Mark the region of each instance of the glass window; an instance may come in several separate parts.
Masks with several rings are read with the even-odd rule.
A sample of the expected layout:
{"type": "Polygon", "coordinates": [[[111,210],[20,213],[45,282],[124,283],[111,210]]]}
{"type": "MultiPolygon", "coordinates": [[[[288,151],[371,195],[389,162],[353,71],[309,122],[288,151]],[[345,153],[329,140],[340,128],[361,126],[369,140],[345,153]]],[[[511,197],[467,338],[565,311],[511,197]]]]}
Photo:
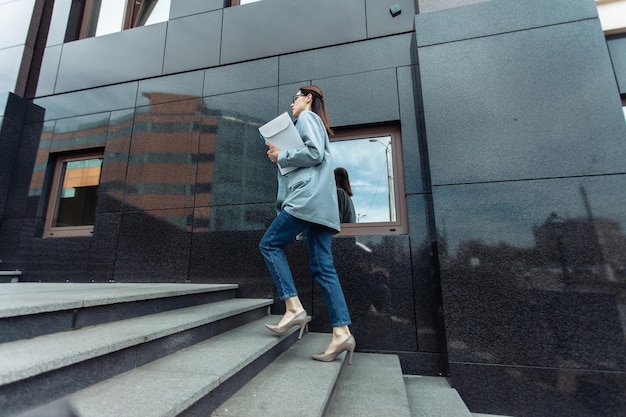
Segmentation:
{"type": "Polygon", "coordinates": [[[348,173],[355,214],[355,223],[342,223],[342,234],[347,235],[382,234],[408,233],[403,180],[403,170],[401,164],[401,141],[399,129],[393,126],[336,132],[331,143],[331,150],[333,157],[333,168],[343,167],[348,173]]]}
{"type": "Polygon", "coordinates": [[[148,25],[165,21],[169,18],[170,0],[87,0],[84,7],[84,14],[80,38],[100,36],[121,31],[121,30],[148,25]]]}
{"type": "Polygon", "coordinates": [[[92,234],[95,217],[98,189],[103,158],[102,153],[82,155],[69,157],[59,157],[56,162],[45,227],[44,237],[90,236],[92,234]]]}

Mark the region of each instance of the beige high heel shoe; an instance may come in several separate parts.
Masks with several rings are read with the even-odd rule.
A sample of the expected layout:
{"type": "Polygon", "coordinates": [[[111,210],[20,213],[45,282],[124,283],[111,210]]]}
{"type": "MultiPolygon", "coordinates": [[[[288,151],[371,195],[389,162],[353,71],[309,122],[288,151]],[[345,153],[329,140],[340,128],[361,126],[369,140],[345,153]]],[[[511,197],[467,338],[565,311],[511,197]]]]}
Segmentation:
{"type": "Polygon", "coordinates": [[[327,353],[316,354],[312,356],[313,359],[318,361],[329,362],[334,361],[341,352],[345,351],[349,351],[348,365],[351,365],[353,353],[356,345],[355,339],[351,334],[347,339],[338,346],[334,351],[327,353]]]}
{"type": "Polygon", "coordinates": [[[300,324],[300,330],[298,340],[301,339],[305,328],[308,321],[308,317],[307,312],[303,310],[289,321],[281,326],[270,324],[265,324],[266,328],[273,332],[281,335],[288,331],[292,327],[300,324]]]}

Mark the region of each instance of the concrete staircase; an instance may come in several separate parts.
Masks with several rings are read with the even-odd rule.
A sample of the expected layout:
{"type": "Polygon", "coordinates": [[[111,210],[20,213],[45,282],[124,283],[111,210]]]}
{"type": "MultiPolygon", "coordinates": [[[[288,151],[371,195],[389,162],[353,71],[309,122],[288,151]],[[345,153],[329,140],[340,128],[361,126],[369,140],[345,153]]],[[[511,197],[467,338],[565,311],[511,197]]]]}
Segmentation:
{"type": "Polygon", "coordinates": [[[280,319],[267,314],[272,300],[235,298],[236,285],[169,284],[54,284],[14,283],[0,285],[0,414],[7,417],[108,417],[193,416],[214,417],[315,416],[338,417],[392,415],[396,417],[472,416],[458,396],[442,378],[403,376],[397,356],[356,353],[351,366],[344,366],[345,353],[334,362],[324,363],[311,360],[310,355],[324,350],[330,335],[310,333],[298,341],[296,328],[282,336],[272,335],[262,324],[280,319]]]}

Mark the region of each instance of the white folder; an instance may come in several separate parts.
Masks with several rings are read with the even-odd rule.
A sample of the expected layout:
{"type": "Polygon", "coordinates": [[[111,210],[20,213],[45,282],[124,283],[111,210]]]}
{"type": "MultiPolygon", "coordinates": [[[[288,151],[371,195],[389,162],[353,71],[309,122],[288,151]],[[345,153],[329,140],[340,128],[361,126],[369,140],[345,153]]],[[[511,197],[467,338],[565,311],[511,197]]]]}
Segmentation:
{"type": "MultiPolygon", "coordinates": [[[[304,143],[297,131],[297,130],[288,113],[284,112],[279,116],[258,128],[259,131],[264,140],[276,146],[282,150],[294,149],[303,147],[304,143]]],[[[282,167],[278,164],[281,174],[284,175],[298,168],[296,167],[282,167]]]]}

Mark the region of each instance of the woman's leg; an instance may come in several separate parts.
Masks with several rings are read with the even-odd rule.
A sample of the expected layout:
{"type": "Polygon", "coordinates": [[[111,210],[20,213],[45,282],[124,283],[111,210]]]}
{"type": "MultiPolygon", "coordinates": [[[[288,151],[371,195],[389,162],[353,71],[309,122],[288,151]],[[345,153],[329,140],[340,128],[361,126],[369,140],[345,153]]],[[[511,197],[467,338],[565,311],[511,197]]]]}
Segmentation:
{"type": "Polygon", "coordinates": [[[333,264],[332,247],[332,231],[324,227],[312,225],[307,230],[307,242],[309,251],[310,263],[310,270],[315,280],[321,285],[325,301],[333,330],[333,337],[331,342],[326,351],[326,353],[334,351],[336,347],[346,340],[351,335],[348,325],[352,324],[339,278],[333,264]]]}
{"type": "Polygon", "coordinates": [[[295,240],[295,237],[307,227],[308,223],[298,219],[290,215],[285,211],[281,211],[269,227],[260,242],[259,247],[267,266],[274,281],[280,299],[285,300],[286,308],[286,313],[278,324],[280,326],[289,321],[304,309],[298,297],[293,278],[284,250],[287,245],[295,240]]]}

